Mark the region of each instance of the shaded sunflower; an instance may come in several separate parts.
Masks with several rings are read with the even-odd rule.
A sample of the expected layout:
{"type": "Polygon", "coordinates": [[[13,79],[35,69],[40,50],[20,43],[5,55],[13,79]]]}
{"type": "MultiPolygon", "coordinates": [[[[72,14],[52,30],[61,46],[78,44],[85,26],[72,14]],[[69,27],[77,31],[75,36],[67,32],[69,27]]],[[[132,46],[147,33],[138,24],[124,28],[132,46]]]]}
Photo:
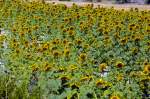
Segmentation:
{"type": "Polygon", "coordinates": [[[66,83],[70,80],[70,77],[65,75],[60,77],[61,83],[62,85],[66,83]]]}
{"type": "Polygon", "coordinates": [[[78,90],[80,85],[77,83],[74,83],[70,84],[70,87],[72,90],[77,89],[78,90]]]}

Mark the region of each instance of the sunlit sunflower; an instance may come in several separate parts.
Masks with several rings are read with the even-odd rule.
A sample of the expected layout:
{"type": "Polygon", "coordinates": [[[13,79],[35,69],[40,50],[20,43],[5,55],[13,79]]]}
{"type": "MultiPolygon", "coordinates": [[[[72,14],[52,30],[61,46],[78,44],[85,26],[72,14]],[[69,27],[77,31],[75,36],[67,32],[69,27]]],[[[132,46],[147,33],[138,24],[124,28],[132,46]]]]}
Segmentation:
{"type": "Polygon", "coordinates": [[[39,70],[39,67],[35,64],[34,64],[30,67],[32,67],[32,71],[34,72],[39,70]]]}
{"type": "Polygon", "coordinates": [[[69,49],[65,49],[64,52],[64,56],[67,57],[70,55],[70,50],[69,49]]]}
{"type": "Polygon", "coordinates": [[[96,81],[96,86],[99,88],[106,88],[110,86],[110,83],[107,82],[102,79],[100,79],[96,81]]]}
{"type": "Polygon", "coordinates": [[[106,63],[103,63],[99,64],[99,69],[100,71],[104,71],[106,69],[107,65],[106,63]]]}
{"type": "Polygon", "coordinates": [[[149,74],[150,72],[150,64],[146,65],[144,67],[144,73],[149,74]]]}

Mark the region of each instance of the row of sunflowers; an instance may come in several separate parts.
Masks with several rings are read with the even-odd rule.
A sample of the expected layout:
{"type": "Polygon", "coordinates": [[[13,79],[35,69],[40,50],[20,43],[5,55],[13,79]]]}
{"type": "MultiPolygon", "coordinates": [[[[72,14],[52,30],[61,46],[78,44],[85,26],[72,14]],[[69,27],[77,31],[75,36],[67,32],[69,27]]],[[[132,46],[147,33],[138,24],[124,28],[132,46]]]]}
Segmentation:
{"type": "Polygon", "coordinates": [[[150,94],[149,92],[150,88],[150,35],[150,11],[148,10],[139,11],[139,8],[131,9],[129,11],[123,10],[116,10],[113,8],[106,8],[99,6],[95,9],[91,3],[84,7],[73,4],[70,8],[63,4],[59,4],[40,2],[27,2],[19,0],[0,0],[0,61],[6,69],[0,70],[0,98],[5,99],[148,99],[150,94]]]}

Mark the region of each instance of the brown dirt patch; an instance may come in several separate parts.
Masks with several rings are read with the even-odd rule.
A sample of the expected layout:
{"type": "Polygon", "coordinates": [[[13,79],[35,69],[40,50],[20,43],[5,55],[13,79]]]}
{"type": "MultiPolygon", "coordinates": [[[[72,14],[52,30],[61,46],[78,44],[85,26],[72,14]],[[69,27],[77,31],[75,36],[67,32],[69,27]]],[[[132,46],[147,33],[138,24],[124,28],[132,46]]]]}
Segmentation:
{"type": "Polygon", "coordinates": [[[131,4],[112,4],[98,3],[83,2],[72,2],[58,1],[45,1],[48,3],[63,4],[68,5],[66,6],[71,7],[73,3],[74,3],[80,6],[86,6],[88,4],[93,4],[95,8],[96,7],[98,6],[105,7],[109,8],[114,7],[114,8],[119,10],[122,9],[128,10],[132,8],[138,8],[140,10],[150,10],[150,5],[145,5],[131,4]]]}

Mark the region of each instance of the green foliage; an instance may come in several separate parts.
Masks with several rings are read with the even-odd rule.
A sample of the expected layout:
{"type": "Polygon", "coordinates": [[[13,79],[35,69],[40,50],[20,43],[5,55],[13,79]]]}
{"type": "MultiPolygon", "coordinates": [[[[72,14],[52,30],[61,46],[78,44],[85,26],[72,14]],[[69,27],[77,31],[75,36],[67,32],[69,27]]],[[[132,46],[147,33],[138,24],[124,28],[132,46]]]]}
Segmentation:
{"type": "Polygon", "coordinates": [[[131,9],[130,11],[120,10],[116,10],[113,8],[105,8],[99,7],[94,9],[92,5],[81,7],[74,4],[70,8],[62,4],[54,5],[56,4],[37,2],[25,2],[18,0],[6,0],[0,2],[0,59],[1,65],[5,64],[0,67],[0,98],[17,99],[109,99],[136,99],[147,98],[149,89],[147,87],[149,83],[150,61],[149,57],[150,55],[150,23],[150,11],[140,11],[137,9],[131,9]]]}

